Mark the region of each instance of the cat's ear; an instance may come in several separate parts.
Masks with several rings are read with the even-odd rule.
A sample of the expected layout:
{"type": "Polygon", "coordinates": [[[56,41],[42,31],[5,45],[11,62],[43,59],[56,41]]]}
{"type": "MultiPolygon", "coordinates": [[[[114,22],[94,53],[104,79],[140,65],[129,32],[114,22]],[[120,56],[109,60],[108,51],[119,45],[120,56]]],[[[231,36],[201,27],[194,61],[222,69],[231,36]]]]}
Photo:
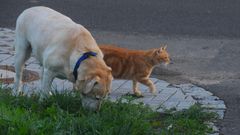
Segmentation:
{"type": "Polygon", "coordinates": [[[166,44],[164,44],[160,46],[165,46],[160,48],[162,48],[162,50],[166,50],[167,46],[166,44]]]}
{"type": "Polygon", "coordinates": [[[156,48],[154,52],[156,56],[157,55],[158,55],[162,52],[163,48],[161,47],[157,49],[156,48]]]}
{"type": "Polygon", "coordinates": [[[166,44],[163,48],[163,50],[166,50],[167,46],[166,44]]]}

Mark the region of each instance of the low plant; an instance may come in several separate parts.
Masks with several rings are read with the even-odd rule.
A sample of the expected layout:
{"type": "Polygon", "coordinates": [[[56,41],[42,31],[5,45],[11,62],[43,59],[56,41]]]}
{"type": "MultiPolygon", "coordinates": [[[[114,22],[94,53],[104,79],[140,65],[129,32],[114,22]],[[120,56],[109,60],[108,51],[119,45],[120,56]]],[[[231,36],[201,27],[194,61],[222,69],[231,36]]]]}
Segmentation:
{"type": "Polygon", "coordinates": [[[163,134],[206,134],[212,130],[203,122],[214,119],[215,115],[202,111],[202,108],[198,106],[194,106],[185,111],[163,115],[150,109],[150,108],[141,103],[137,104],[131,101],[135,100],[129,96],[125,96],[115,102],[107,100],[104,101],[100,111],[96,112],[85,110],[81,105],[81,99],[78,93],[72,93],[56,94],[50,97],[46,101],[39,102],[39,96],[33,96],[29,97],[23,96],[11,96],[9,90],[0,90],[0,134],[20,135],[49,134],[70,134],[93,135],[140,135],[163,134]]]}
{"type": "Polygon", "coordinates": [[[204,111],[204,107],[203,109],[200,105],[194,105],[189,108],[189,109],[177,112],[171,113],[173,112],[169,112],[162,114],[160,114],[159,117],[154,119],[155,122],[160,120],[161,124],[157,126],[159,126],[161,130],[160,129],[160,133],[164,135],[172,134],[176,134],[195,135],[202,135],[213,132],[212,128],[207,125],[206,122],[210,122],[214,121],[218,118],[217,114],[212,112],[208,112],[204,111]]]}

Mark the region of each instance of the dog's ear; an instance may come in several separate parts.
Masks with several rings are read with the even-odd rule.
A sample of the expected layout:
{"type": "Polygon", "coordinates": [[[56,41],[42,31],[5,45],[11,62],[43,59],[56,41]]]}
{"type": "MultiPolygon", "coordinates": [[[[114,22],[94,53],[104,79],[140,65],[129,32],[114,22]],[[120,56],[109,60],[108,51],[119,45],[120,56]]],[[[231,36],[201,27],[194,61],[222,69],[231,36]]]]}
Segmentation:
{"type": "Polygon", "coordinates": [[[84,90],[83,91],[84,94],[87,94],[92,91],[93,87],[98,84],[99,77],[96,77],[90,80],[88,78],[86,81],[86,86],[84,90]]]}
{"type": "Polygon", "coordinates": [[[112,72],[112,68],[111,67],[107,67],[108,71],[111,72],[112,72]]]}

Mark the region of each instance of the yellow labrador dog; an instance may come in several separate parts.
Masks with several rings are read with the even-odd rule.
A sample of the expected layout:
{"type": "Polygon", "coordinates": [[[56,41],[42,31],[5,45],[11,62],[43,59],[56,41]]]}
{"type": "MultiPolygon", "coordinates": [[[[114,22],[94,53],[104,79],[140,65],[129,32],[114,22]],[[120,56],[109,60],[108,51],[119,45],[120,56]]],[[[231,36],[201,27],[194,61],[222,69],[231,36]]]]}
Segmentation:
{"type": "Polygon", "coordinates": [[[84,106],[93,109],[98,109],[102,98],[106,96],[110,92],[112,79],[111,68],[107,66],[103,60],[103,55],[94,39],[89,31],[81,25],[74,22],[69,18],[58,12],[46,7],[34,7],[24,10],[17,19],[16,28],[15,51],[16,51],[15,60],[15,68],[16,72],[15,81],[15,88],[12,94],[19,94],[22,89],[22,78],[24,62],[29,58],[31,54],[39,61],[42,67],[41,88],[41,97],[47,95],[51,89],[52,80],[56,77],[69,80],[69,81],[73,82],[75,87],[80,90],[83,96],[82,102],[84,106]]]}

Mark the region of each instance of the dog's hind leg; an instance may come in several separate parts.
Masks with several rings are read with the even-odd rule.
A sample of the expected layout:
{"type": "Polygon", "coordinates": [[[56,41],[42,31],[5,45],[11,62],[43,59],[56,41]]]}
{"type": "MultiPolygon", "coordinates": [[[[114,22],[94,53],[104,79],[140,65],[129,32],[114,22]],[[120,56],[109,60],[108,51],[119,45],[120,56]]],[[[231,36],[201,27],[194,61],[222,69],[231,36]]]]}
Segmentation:
{"type": "Polygon", "coordinates": [[[19,95],[20,92],[22,92],[22,83],[23,69],[25,61],[30,57],[31,53],[31,47],[27,40],[16,35],[15,44],[15,73],[16,73],[14,81],[15,81],[14,85],[14,89],[12,93],[14,95],[19,95]]]}

